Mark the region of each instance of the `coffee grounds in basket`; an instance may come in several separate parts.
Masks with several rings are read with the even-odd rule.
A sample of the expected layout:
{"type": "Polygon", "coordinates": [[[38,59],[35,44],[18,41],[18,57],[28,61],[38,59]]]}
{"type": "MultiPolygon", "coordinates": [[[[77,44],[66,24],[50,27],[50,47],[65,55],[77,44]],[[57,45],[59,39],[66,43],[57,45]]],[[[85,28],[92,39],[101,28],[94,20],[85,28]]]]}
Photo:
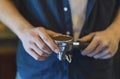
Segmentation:
{"type": "Polygon", "coordinates": [[[71,37],[64,35],[60,35],[53,37],[54,40],[61,41],[67,41],[72,40],[72,37],[71,37]]]}

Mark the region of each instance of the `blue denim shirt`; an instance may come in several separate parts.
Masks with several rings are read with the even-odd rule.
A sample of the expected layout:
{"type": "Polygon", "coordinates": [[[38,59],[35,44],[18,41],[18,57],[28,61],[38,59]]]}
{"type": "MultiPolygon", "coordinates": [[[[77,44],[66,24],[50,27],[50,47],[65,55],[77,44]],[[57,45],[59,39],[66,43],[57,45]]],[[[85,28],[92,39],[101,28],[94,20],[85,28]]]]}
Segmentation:
{"type": "MultiPolygon", "coordinates": [[[[21,13],[32,25],[36,27],[39,26],[43,26],[48,29],[65,34],[69,31],[71,36],[73,36],[72,26],[71,13],[70,9],[69,2],[68,0],[16,0],[19,1],[20,7],[18,6],[19,9],[21,13]],[[67,7],[68,9],[68,11],[64,11],[63,7],[67,7]]],[[[24,49],[21,42],[19,42],[19,46],[17,54],[17,69],[19,73],[23,79],[69,79],[69,69],[68,62],[66,60],[62,61],[59,61],[57,58],[55,53],[52,54],[47,60],[43,61],[38,61],[33,59],[24,49]]],[[[87,10],[86,15],[86,19],[88,18],[90,14],[96,0],[88,0],[87,10]]]]}

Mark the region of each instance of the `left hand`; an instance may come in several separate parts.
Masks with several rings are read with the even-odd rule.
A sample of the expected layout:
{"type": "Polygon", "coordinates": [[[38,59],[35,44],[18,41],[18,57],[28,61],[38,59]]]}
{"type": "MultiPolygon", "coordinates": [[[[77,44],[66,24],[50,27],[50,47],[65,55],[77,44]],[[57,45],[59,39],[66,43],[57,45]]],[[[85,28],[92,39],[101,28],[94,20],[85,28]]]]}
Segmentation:
{"type": "Polygon", "coordinates": [[[113,57],[116,53],[118,48],[119,43],[119,39],[118,36],[120,35],[116,35],[115,32],[112,31],[112,29],[111,30],[107,30],[91,33],[89,35],[85,36],[82,38],[77,41],[79,41],[83,42],[90,41],[91,40],[90,44],[82,51],[82,55],[86,55],[86,56],[95,58],[96,59],[108,59],[113,57]]]}

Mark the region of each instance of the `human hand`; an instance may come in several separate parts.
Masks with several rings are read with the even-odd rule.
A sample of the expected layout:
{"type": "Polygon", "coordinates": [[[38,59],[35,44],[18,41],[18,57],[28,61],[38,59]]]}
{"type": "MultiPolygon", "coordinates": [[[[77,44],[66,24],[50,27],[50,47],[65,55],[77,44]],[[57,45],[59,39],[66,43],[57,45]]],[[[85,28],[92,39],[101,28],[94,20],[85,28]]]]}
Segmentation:
{"type": "Polygon", "coordinates": [[[51,38],[50,36],[55,36],[53,35],[59,34],[52,31],[46,29],[42,27],[36,27],[38,28],[34,28],[26,29],[21,33],[20,38],[23,44],[24,49],[26,50],[28,54],[30,54],[33,58],[37,60],[41,60],[41,61],[46,59],[50,56],[52,52],[57,52],[55,53],[59,52],[60,49],[59,48],[54,42],[51,38]]]}
{"type": "Polygon", "coordinates": [[[116,34],[111,30],[105,30],[103,31],[95,32],[88,35],[80,39],[79,40],[79,41],[84,42],[90,41],[91,40],[90,44],[82,51],[82,55],[86,55],[86,56],[95,58],[96,59],[108,59],[113,57],[116,53],[118,48],[119,40],[118,35],[114,35],[116,34]]]}

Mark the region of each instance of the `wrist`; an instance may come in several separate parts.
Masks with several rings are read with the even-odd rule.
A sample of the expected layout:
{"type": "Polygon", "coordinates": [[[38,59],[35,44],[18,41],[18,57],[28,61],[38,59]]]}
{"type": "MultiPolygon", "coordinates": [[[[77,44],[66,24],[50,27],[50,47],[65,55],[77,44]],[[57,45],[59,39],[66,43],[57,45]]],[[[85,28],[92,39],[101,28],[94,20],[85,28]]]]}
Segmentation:
{"type": "Polygon", "coordinates": [[[22,35],[25,35],[25,33],[33,28],[34,27],[30,25],[27,25],[23,26],[17,29],[16,32],[15,32],[19,39],[20,39],[24,36],[22,35]]]}

